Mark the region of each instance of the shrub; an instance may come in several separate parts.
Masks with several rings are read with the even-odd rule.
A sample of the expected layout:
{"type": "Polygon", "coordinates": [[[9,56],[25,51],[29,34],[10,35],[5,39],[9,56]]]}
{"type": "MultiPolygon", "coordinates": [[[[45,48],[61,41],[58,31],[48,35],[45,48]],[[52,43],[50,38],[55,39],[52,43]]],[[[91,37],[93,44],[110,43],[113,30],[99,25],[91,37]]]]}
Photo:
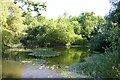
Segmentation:
{"type": "Polygon", "coordinates": [[[90,40],[90,49],[96,51],[100,51],[104,52],[106,48],[110,46],[110,42],[107,41],[108,37],[108,35],[106,34],[99,34],[95,36],[90,40]]]}

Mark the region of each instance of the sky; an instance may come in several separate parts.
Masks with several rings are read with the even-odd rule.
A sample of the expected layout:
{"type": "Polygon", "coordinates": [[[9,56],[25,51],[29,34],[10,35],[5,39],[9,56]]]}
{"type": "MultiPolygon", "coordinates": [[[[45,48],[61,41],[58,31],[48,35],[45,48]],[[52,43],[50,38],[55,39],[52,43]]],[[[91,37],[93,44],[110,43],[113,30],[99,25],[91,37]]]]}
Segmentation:
{"type": "Polygon", "coordinates": [[[109,11],[111,7],[111,3],[110,5],[109,0],[36,0],[42,2],[46,2],[47,7],[46,11],[42,12],[42,15],[46,16],[48,19],[57,19],[58,16],[62,16],[64,13],[68,13],[68,14],[73,16],[77,16],[81,13],[84,12],[88,12],[92,11],[97,15],[105,16],[109,11]]]}

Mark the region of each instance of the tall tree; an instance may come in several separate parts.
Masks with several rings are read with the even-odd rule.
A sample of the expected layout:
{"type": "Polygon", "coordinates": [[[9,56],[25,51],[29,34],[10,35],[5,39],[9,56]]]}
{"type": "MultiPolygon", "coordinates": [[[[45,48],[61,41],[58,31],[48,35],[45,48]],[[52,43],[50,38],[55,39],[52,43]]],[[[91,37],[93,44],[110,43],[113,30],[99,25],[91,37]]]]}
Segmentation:
{"type": "Polygon", "coordinates": [[[31,0],[15,0],[15,3],[19,5],[20,8],[24,11],[23,15],[24,17],[27,13],[28,14],[36,13],[36,16],[41,15],[41,11],[42,11],[46,10],[46,6],[47,7],[45,3],[43,2],[44,3],[39,2],[35,2],[31,0]]]}
{"type": "Polygon", "coordinates": [[[24,17],[23,19],[22,15],[22,11],[17,4],[12,3],[14,2],[8,1],[1,1],[2,5],[1,10],[2,12],[0,18],[1,16],[0,21],[1,26],[2,24],[2,29],[3,33],[2,31],[3,40],[2,38],[3,43],[3,47],[4,49],[4,45],[9,46],[11,47],[14,43],[18,43],[19,41],[19,39],[18,39],[22,33],[22,32],[25,27],[23,24],[24,17]]]}
{"type": "Polygon", "coordinates": [[[90,12],[92,13],[81,13],[83,14],[79,16],[78,20],[79,22],[82,26],[82,31],[81,29],[82,33],[81,31],[82,36],[87,38],[89,40],[93,31],[94,31],[94,27],[96,26],[96,21],[97,23],[96,16],[95,18],[94,13],[90,12]]]}

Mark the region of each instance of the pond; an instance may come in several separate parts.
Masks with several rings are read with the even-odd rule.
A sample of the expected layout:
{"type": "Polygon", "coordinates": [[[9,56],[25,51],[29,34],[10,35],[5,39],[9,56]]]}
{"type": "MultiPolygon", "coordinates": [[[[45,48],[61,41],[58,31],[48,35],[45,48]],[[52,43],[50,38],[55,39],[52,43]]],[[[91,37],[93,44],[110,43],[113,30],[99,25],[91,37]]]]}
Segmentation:
{"type": "MultiPolygon", "coordinates": [[[[90,56],[90,52],[88,48],[82,47],[76,48],[76,47],[74,48],[67,49],[63,48],[52,48],[53,51],[59,52],[59,56],[49,57],[43,57],[37,56],[39,57],[30,55],[28,54],[31,54],[31,51],[10,51],[8,52],[7,50],[6,54],[9,54],[9,56],[5,56],[5,53],[4,56],[3,61],[2,66],[3,64],[3,68],[2,71],[3,69],[2,76],[5,78],[63,78],[74,77],[78,76],[76,77],[81,77],[81,75],[71,72],[67,71],[67,69],[70,65],[75,63],[82,62],[85,60],[83,59],[90,56]]],[[[50,48],[45,48],[44,50],[45,54],[50,53],[48,49],[50,48]]],[[[39,49],[38,52],[40,53],[39,49]]],[[[35,51],[34,49],[33,52],[35,51]]]]}

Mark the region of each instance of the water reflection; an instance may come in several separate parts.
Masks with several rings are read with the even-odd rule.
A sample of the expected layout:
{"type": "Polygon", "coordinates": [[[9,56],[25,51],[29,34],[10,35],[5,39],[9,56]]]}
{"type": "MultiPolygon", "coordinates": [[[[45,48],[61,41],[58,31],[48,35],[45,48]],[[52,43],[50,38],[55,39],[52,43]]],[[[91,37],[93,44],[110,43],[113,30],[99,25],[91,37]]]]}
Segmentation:
{"type": "Polygon", "coordinates": [[[55,64],[56,65],[64,66],[63,67],[67,65],[68,66],[71,64],[78,62],[81,62],[83,58],[88,57],[89,57],[89,50],[86,48],[73,48],[67,49],[61,48],[63,49],[57,48],[59,49],[53,49],[56,51],[62,52],[61,53],[59,57],[51,58],[45,58],[45,59],[50,61],[53,62],[49,64],[53,65],[55,64]]]}
{"type": "Polygon", "coordinates": [[[63,77],[62,72],[64,72],[65,69],[68,68],[69,65],[74,63],[81,62],[83,58],[88,57],[89,55],[89,50],[85,48],[74,48],[66,49],[62,49],[58,48],[60,49],[52,49],[59,52],[61,52],[60,56],[59,57],[47,58],[40,58],[28,56],[28,53],[26,52],[9,52],[9,56],[6,57],[6,60],[4,60],[2,66],[3,64],[3,71],[2,76],[5,77],[22,78],[47,78],[52,77],[56,78],[63,77]]]}
{"type": "Polygon", "coordinates": [[[50,66],[43,65],[39,64],[41,65],[38,64],[34,65],[29,64],[25,65],[25,68],[24,73],[22,77],[25,78],[47,78],[51,77],[55,78],[62,77],[60,75],[60,71],[55,69],[56,68],[52,69],[51,67],[53,66],[50,67],[50,66]]]}
{"type": "Polygon", "coordinates": [[[19,63],[15,61],[10,60],[8,61],[3,61],[2,66],[2,77],[4,78],[8,77],[6,78],[20,78],[22,76],[23,70],[23,66],[19,63]]]}

